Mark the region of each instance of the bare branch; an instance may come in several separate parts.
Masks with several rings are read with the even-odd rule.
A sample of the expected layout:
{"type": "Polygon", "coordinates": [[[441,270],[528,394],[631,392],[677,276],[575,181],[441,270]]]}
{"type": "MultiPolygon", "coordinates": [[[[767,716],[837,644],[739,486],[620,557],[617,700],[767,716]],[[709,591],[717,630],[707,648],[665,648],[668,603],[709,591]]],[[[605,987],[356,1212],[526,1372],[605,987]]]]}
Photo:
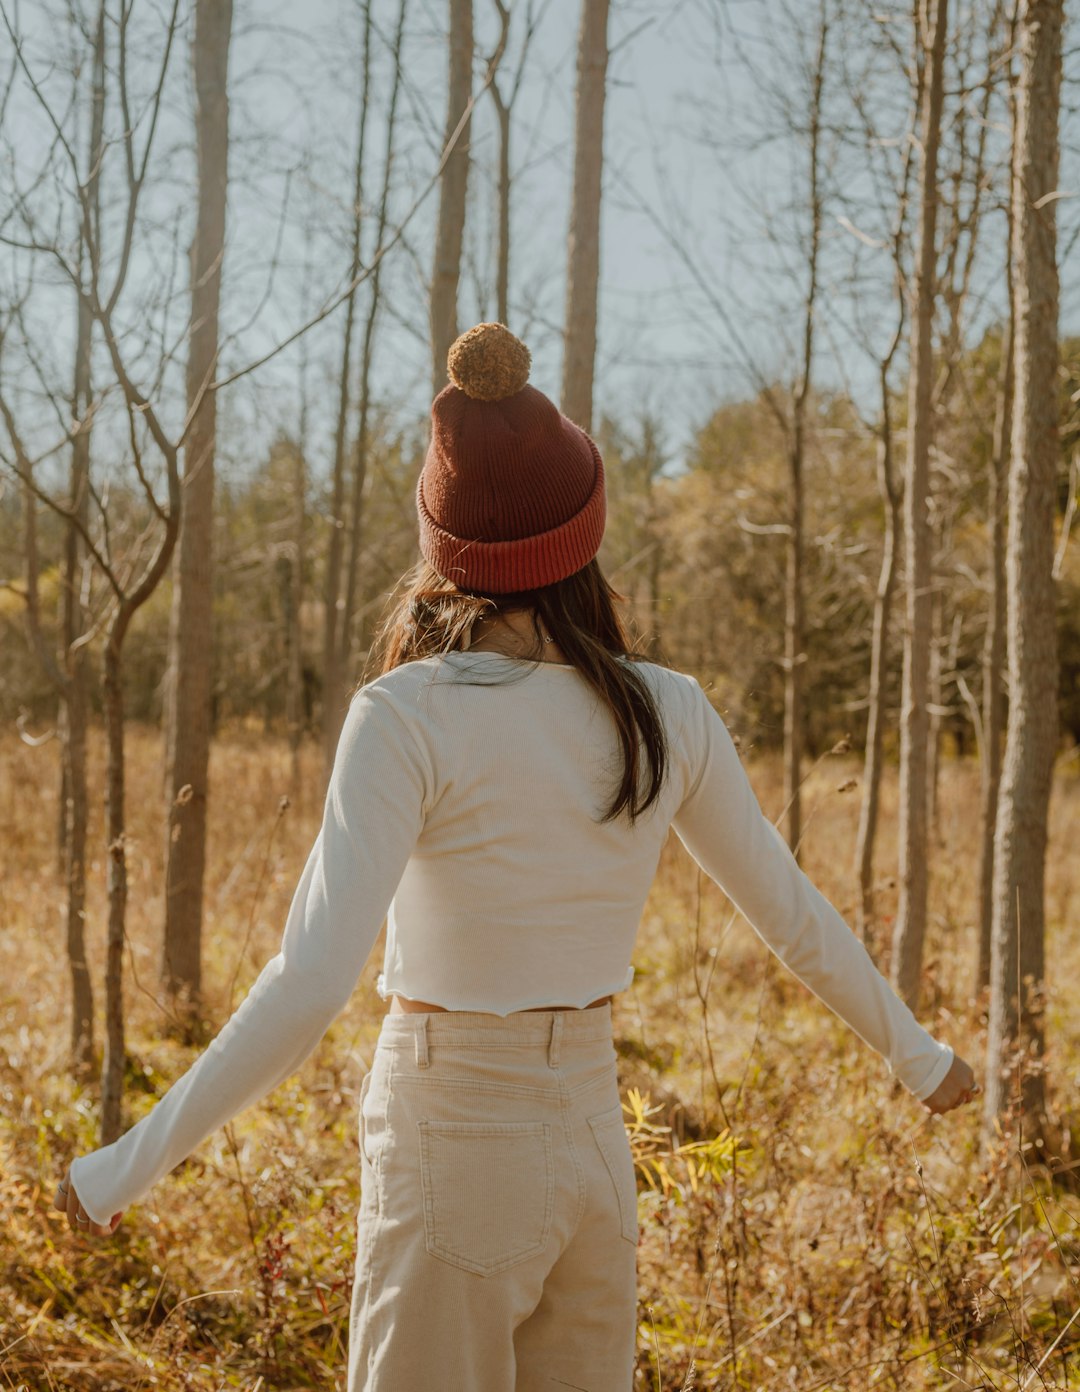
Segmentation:
{"type": "Polygon", "coordinates": [[[263,355],[212,384],[210,389],[217,391],[250,374],[270,361],[325,319],[350,298],[357,287],[369,279],[383,259],[402,239],[407,228],[438,183],[448,160],[456,147],[477,103],[491,84],[493,73],[489,66],[482,83],[470,97],[454,130],[444,146],[437,167],[388,239],[377,248],[368,264],[310,318],[263,355]]]}
{"type": "MultiPolygon", "coordinates": [[[[128,187],[128,203],[120,256],[114,286],[105,304],[104,315],[110,317],[122,293],[127,278],[134,235],[137,207],[145,180],[157,125],[176,28],[179,0],[174,0],[166,32],[166,42],[152,102],[150,123],[139,169],[136,174],[133,144],[135,131],[131,118],[126,78],[127,70],[126,42],[128,22],[135,0],[122,1],[119,31],[119,89],[125,127],[124,145],[128,187]]],[[[100,250],[93,235],[86,240],[91,249],[92,275],[95,300],[99,299],[100,250]]]]}
{"type": "MultiPolygon", "coordinates": [[[[62,504],[38,486],[33,476],[34,461],[30,460],[24,449],[15,424],[14,417],[5,397],[0,392],[0,414],[3,418],[16,455],[15,461],[5,461],[7,467],[23,484],[36,499],[46,504],[57,514],[75,526],[91,554],[117,594],[121,592],[113,570],[96,545],[93,538],[75,511],[62,504]]],[[[48,456],[39,456],[37,462],[48,456]]]]}

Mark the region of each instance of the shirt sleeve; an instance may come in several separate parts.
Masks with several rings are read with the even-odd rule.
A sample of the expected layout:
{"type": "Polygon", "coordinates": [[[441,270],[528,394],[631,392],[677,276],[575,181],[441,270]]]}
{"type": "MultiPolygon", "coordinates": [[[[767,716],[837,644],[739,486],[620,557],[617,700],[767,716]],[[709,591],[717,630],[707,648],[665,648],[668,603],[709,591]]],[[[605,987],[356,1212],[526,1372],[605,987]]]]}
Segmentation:
{"type": "Polygon", "coordinates": [[[719,885],[782,963],[888,1062],[890,1068],[919,1100],[931,1096],[949,1071],[954,1050],[936,1040],[918,1024],[909,1008],[892,990],[840,914],[803,872],[780,834],[762,812],[726,726],[696,681],[691,678],[693,709],[684,731],[697,772],[672,823],[679,837],[697,863],[719,885]]]}
{"type": "Polygon", "coordinates": [[[292,899],[279,951],[266,965],[242,1003],[201,1056],[142,1120],[115,1142],[73,1161],[72,1180],[84,1209],[93,1221],[107,1226],[112,1216],[138,1200],[205,1138],[280,1084],[307,1059],[346,1003],[367,960],[401,876],[421,830],[430,789],[430,771],[418,743],[385,693],[367,686],[353,698],[342,731],[327,792],[322,823],[292,899]]]}

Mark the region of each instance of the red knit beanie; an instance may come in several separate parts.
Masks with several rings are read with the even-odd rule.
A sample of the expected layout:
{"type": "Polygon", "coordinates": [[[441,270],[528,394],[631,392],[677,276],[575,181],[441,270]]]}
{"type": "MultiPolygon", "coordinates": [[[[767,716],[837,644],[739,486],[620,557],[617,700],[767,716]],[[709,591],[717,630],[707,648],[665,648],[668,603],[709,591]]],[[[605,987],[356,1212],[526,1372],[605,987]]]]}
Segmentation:
{"type": "Polygon", "coordinates": [[[437,571],[461,588],[495,594],[530,590],[558,582],[585,566],[598,552],[605,525],[604,473],[601,457],[592,439],[565,417],[542,392],[526,384],[531,360],[528,349],[502,324],[484,323],[457,338],[448,355],[449,384],[434,399],[432,437],[417,489],[421,552],[437,571]]]}

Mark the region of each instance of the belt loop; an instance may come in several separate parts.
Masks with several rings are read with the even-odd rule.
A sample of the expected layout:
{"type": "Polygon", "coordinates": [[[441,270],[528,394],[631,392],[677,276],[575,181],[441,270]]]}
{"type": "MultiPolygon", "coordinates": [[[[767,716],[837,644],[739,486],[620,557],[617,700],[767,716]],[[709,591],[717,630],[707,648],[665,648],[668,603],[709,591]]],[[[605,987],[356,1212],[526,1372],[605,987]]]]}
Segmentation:
{"type": "Polygon", "coordinates": [[[427,1068],[429,1064],[428,1041],[428,1018],[425,1013],[420,1019],[415,1032],[416,1054],[416,1063],[418,1068],[427,1068]]]}
{"type": "Polygon", "coordinates": [[[548,1056],[549,1067],[557,1067],[559,1063],[559,1047],[562,1036],[563,1024],[563,1014],[559,1011],[553,1011],[548,1056]]]}

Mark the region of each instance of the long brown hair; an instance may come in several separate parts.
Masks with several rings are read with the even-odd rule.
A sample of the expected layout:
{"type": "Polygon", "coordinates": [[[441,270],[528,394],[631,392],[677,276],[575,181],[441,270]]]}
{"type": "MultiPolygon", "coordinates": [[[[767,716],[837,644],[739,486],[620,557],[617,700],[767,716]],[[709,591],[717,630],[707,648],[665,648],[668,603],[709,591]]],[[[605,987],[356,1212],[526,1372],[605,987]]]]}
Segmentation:
{"type": "Polygon", "coordinates": [[[377,645],[382,673],[411,661],[462,649],[475,619],[513,611],[531,610],[539,644],[541,625],[610,711],[619,736],[623,755],[622,776],[616,793],[603,821],[615,820],[624,811],[632,823],[657,800],[665,775],[668,753],[663,724],[650,688],[633,663],[644,659],[634,651],[615,604],[623,598],[610,586],[595,559],[568,578],[540,589],[512,594],[488,595],[460,589],[423,560],[403,578],[401,595],[381,627],[377,645]]]}

